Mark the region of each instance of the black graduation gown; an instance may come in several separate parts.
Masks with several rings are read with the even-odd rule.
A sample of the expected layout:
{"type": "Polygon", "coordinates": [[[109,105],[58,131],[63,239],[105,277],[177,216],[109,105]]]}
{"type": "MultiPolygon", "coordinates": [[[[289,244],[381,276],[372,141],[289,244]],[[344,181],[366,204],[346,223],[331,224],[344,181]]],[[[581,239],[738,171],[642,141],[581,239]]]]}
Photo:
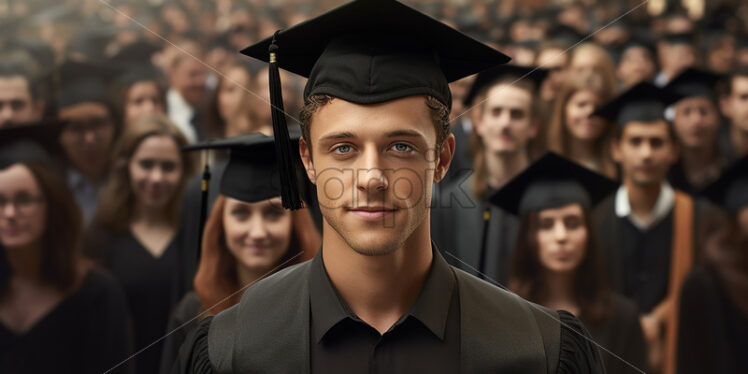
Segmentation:
{"type": "Polygon", "coordinates": [[[592,322],[582,319],[594,341],[602,346],[601,353],[607,374],[624,374],[637,372],[629,364],[641,370],[647,370],[646,343],[639,319],[638,309],[633,302],[617,294],[613,294],[610,307],[610,314],[600,322],[592,322]]]}
{"type": "Polygon", "coordinates": [[[432,241],[440,248],[454,248],[454,251],[444,252],[444,256],[450,264],[475,276],[506,286],[509,276],[511,258],[514,250],[517,233],[519,229],[519,219],[499,208],[472,194],[472,184],[475,179],[471,176],[462,183],[456,183],[445,186],[441,184],[435,185],[432,203],[431,220],[432,241]],[[487,208],[490,213],[490,218],[487,225],[483,218],[487,208]]]}
{"type": "Polygon", "coordinates": [[[145,351],[139,353],[135,359],[137,373],[156,373],[159,368],[163,341],[150,346],[166,334],[167,324],[172,307],[178,302],[182,295],[178,294],[178,263],[177,248],[174,239],[160,257],[156,258],[128,231],[121,233],[114,233],[103,230],[97,230],[93,244],[97,246],[88,252],[98,251],[99,260],[114,276],[119,282],[124,290],[132,317],[136,352],[147,347],[145,351]]]}
{"type": "Polygon", "coordinates": [[[160,373],[165,374],[170,373],[178,356],[179,350],[189,334],[196,330],[202,318],[198,315],[201,313],[202,304],[194,291],[191,291],[184,296],[174,309],[168,323],[168,331],[173,332],[165,339],[163,352],[161,362],[160,373]]]}
{"type": "MultiPolygon", "coordinates": [[[[119,286],[113,278],[101,270],[93,268],[88,271],[78,289],[68,296],[43,317],[28,331],[19,336],[0,323],[0,373],[6,374],[27,373],[102,373],[125,361],[132,353],[132,340],[129,317],[125,299],[119,286]]],[[[111,373],[135,373],[134,368],[129,361],[111,373]]]]}
{"type": "Polygon", "coordinates": [[[729,374],[748,373],[748,318],[728,298],[714,271],[707,267],[698,267],[685,280],[680,298],[677,369],[679,374],[704,373],[722,373],[729,374]]]}
{"type": "MultiPolygon", "coordinates": [[[[460,371],[465,373],[502,371],[517,373],[604,373],[598,350],[585,338],[589,336],[581,323],[569,313],[552,311],[524,300],[503,290],[444,263],[456,276],[456,288],[460,301],[460,371]]],[[[309,309],[309,276],[313,261],[322,260],[319,255],[312,260],[285,269],[259,282],[245,292],[240,303],[211,318],[206,318],[180,349],[180,356],[172,373],[292,372],[297,373],[310,372],[309,357],[310,316],[309,309]]]]}

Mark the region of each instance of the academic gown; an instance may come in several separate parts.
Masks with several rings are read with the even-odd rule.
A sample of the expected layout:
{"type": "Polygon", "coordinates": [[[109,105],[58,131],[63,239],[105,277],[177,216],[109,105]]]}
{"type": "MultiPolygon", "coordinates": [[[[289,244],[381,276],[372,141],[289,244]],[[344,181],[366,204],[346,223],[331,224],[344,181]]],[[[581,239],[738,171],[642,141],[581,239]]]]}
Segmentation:
{"type": "MultiPolygon", "coordinates": [[[[460,372],[469,373],[492,372],[534,373],[604,373],[599,353],[589,340],[583,325],[569,313],[552,311],[524,300],[447,264],[436,249],[433,260],[454,274],[456,291],[459,299],[460,372]]],[[[323,261],[319,253],[314,259],[285,269],[259,282],[245,292],[240,303],[211,318],[206,318],[184,344],[173,373],[310,373],[310,273],[316,261],[323,261]]]]}
{"type": "Polygon", "coordinates": [[[610,307],[610,314],[600,321],[593,322],[582,319],[594,341],[604,348],[601,352],[607,374],[620,374],[635,373],[636,371],[631,365],[641,370],[647,370],[646,343],[639,319],[639,312],[637,306],[630,300],[617,294],[613,294],[610,307]]]}
{"type": "Polygon", "coordinates": [[[512,256],[519,227],[519,219],[482,199],[474,196],[471,191],[474,179],[471,175],[462,183],[443,186],[439,184],[435,185],[432,203],[431,222],[432,239],[439,248],[455,248],[452,252],[443,252],[444,256],[450,264],[480,278],[490,280],[504,286],[508,283],[512,256]],[[490,215],[487,227],[483,216],[487,209],[490,215]]]}
{"type": "Polygon", "coordinates": [[[164,348],[161,360],[160,371],[161,374],[169,374],[178,356],[179,349],[190,334],[197,329],[199,322],[206,316],[200,316],[202,304],[194,290],[187,293],[175,307],[169,320],[167,330],[172,333],[166,337],[164,344],[164,348]]]}
{"type": "MultiPolygon", "coordinates": [[[[651,227],[643,231],[634,226],[627,217],[619,218],[615,212],[615,193],[601,202],[595,209],[594,214],[598,241],[603,254],[608,279],[613,290],[634,301],[638,306],[641,313],[648,313],[661,301],[666,297],[669,283],[673,234],[673,214],[672,210],[661,220],[651,227]]],[[[694,221],[692,225],[694,238],[693,252],[694,258],[698,258],[699,224],[697,217],[705,216],[710,209],[704,201],[694,199],[694,221]]]]}
{"type": "Polygon", "coordinates": [[[151,345],[166,334],[167,324],[172,307],[178,302],[182,295],[178,293],[178,251],[174,239],[159,257],[154,257],[133,235],[130,231],[116,233],[97,228],[93,234],[92,242],[96,249],[88,252],[98,251],[97,260],[111,272],[123,288],[132,317],[136,351],[149,347],[134,359],[138,373],[156,373],[159,368],[163,341],[151,345]]]}
{"type": "Polygon", "coordinates": [[[679,309],[678,358],[677,365],[678,373],[684,374],[699,373],[720,373],[729,374],[748,373],[748,317],[739,310],[727,296],[714,270],[708,267],[699,267],[692,272],[684,282],[679,309]]]}
{"type": "MultiPolygon", "coordinates": [[[[85,373],[97,374],[107,371],[127,359],[133,353],[132,340],[127,304],[120,287],[112,277],[100,269],[92,268],[86,274],[78,289],[64,299],[31,327],[27,332],[20,334],[13,332],[0,322],[0,373],[7,374],[36,373],[85,373]]],[[[135,373],[134,368],[129,361],[115,369],[112,373],[135,373]]]]}

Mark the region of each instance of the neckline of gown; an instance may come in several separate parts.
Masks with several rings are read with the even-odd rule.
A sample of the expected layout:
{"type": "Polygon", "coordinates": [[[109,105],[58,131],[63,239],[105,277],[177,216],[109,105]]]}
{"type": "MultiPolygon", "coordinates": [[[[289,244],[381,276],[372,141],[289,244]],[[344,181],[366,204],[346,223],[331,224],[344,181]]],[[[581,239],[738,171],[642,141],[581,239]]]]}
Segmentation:
{"type": "Polygon", "coordinates": [[[0,328],[15,338],[24,338],[31,335],[36,330],[60,311],[67,307],[73,300],[78,298],[89,282],[93,269],[88,269],[79,286],[61,300],[44,314],[24,332],[18,333],[9,328],[0,320],[0,328]]]}
{"type": "Polygon", "coordinates": [[[178,236],[176,232],[171,238],[161,254],[159,256],[155,256],[139,239],[133,232],[130,228],[127,233],[131,240],[135,242],[140,249],[153,261],[159,261],[163,260],[166,256],[167,252],[172,248],[177,237],[178,236]]]}

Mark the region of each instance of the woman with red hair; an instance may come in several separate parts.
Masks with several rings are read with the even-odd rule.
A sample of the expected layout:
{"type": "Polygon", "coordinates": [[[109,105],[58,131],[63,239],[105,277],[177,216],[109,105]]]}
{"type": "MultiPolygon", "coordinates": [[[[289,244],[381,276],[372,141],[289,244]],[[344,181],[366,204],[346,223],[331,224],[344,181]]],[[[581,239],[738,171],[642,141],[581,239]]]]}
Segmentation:
{"type": "Polygon", "coordinates": [[[280,184],[276,173],[273,138],[257,133],[228,139],[207,145],[200,145],[191,148],[231,148],[230,158],[220,184],[220,192],[205,226],[203,233],[200,263],[194,281],[194,291],[187,294],[174,310],[169,325],[169,332],[161,364],[161,373],[168,373],[177,356],[179,348],[187,336],[205,316],[214,315],[239,302],[243,290],[265,277],[283,268],[312,258],[321,244],[321,237],[308,210],[302,209],[293,211],[284,209],[281,204],[280,184]]]}

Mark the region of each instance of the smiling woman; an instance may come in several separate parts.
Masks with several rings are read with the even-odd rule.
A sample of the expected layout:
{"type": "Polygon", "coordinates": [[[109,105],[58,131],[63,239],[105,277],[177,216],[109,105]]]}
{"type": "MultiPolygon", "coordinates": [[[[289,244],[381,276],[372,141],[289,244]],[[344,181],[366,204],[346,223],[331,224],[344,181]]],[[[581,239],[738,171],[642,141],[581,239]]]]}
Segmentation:
{"type": "MultiPolygon", "coordinates": [[[[185,183],[191,174],[193,162],[190,155],[180,153],[180,148],[186,145],[186,140],[176,127],[163,115],[147,116],[125,128],[113,152],[111,175],[100,196],[99,210],[86,246],[88,254],[108,268],[123,285],[133,317],[136,349],[143,349],[158,339],[165,331],[170,311],[182,295],[178,286],[178,246],[174,238],[178,225],[181,196],[185,183]]],[[[162,346],[156,345],[141,353],[135,360],[138,372],[157,372],[162,346]]]]}
{"type": "MultiPolygon", "coordinates": [[[[100,373],[113,367],[131,354],[129,322],[124,296],[115,281],[80,255],[78,248],[82,225],[82,218],[72,193],[53,169],[50,156],[35,141],[27,142],[43,133],[54,131],[45,125],[33,124],[20,129],[14,133],[0,131],[0,244],[0,373],[51,372],[100,373]],[[40,354],[44,356],[44,360],[38,360],[40,354]]],[[[123,364],[115,373],[129,373],[132,368],[123,364]]]]}

